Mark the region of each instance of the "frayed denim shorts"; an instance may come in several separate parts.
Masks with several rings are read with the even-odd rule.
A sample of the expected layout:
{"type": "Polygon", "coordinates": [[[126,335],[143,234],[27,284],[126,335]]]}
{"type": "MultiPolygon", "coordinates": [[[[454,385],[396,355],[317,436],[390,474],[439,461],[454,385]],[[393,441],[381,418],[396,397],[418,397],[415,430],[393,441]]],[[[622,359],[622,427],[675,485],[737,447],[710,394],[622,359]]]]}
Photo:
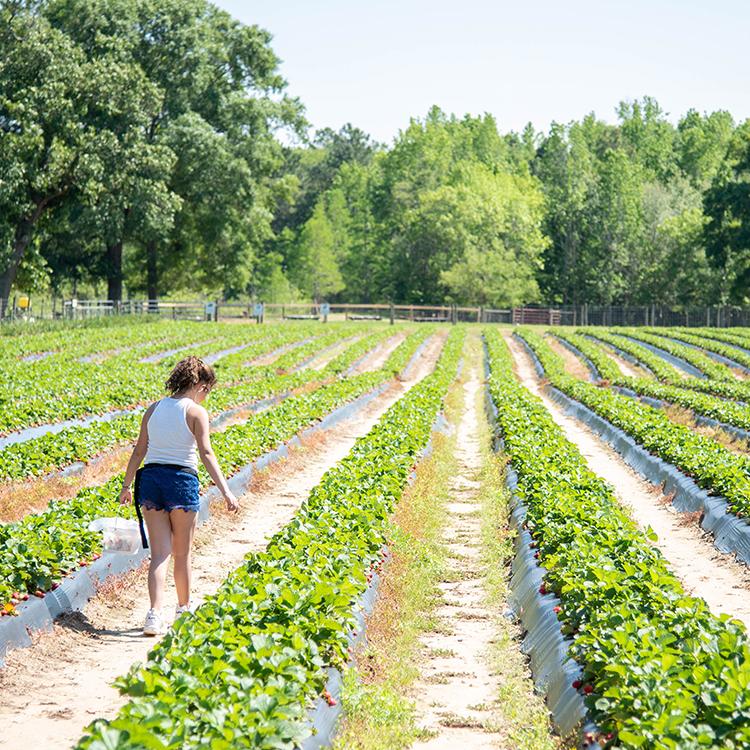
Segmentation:
{"type": "Polygon", "coordinates": [[[200,508],[199,489],[199,482],[197,474],[193,469],[174,465],[158,464],[148,464],[142,468],[138,483],[137,493],[139,505],[143,508],[170,512],[177,509],[193,512],[197,512],[200,508]]]}

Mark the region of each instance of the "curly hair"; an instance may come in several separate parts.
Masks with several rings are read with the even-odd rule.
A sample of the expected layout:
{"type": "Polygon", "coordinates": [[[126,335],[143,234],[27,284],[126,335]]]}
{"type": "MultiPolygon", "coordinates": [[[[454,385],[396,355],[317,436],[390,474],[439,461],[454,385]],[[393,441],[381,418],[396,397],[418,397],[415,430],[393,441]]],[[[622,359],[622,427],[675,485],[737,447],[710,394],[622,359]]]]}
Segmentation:
{"type": "Polygon", "coordinates": [[[193,356],[188,356],[177,363],[171,372],[165,383],[167,391],[173,396],[199,384],[207,385],[209,389],[216,384],[216,375],[212,367],[203,362],[200,358],[193,356]]]}

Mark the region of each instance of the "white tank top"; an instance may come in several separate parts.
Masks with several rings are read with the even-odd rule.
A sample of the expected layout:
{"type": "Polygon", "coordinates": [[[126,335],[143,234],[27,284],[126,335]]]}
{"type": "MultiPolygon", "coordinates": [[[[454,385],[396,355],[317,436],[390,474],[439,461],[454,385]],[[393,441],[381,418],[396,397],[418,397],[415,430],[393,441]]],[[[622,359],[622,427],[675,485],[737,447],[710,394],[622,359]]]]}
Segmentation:
{"type": "Polygon", "coordinates": [[[158,402],[147,423],[148,445],[144,463],[173,464],[198,469],[198,456],[196,440],[186,421],[187,410],[193,401],[188,397],[179,398],[165,397],[158,402]]]}

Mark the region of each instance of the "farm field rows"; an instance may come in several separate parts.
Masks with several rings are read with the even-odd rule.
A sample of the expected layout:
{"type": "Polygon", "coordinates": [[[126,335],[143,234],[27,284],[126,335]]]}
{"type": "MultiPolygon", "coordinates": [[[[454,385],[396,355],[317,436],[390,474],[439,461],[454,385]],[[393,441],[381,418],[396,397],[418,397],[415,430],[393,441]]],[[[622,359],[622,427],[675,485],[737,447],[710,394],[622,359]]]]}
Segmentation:
{"type": "MultiPolygon", "coordinates": [[[[750,331],[314,323],[275,325],[139,321],[0,336],[4,412],[0,430],[13,439],[0,447],[0,636],[38,597],[45,601],[76,573],[115,553],[103,549],[101,535],[87,529],[94,517],[134,516],[131,506],[120,506],[121,470],[85,474],[96,463],[133,443],[143,407],[160,396],[170,366],[190,353],[214,362],[220,384],[205,403],[213,420],[212,442],[223,469],[253,509],[234,534],[229,520],[213,513],[203,532],[196,569],[208,571],[216,559],[219,573],[207,576],[197,612],[182,617],[152,649],[142,639],[132,645],[124,638],[142,614],[144,570],[113,579],[79,614],[64,616],[26,648],[14,648],[0,669],[0,716],[8,728],[0,748],[18,741],[36,721],[47,747],[132,750],[137,748],[308,748],[316,730],[325,738],[321,747],[750,748],[750,331]],[[401,510],[416,502],[423,473],[461,454],[461,477],[433,482],[437,506],[401,510]],[[42,678],[57,644],[68,644],[68,670],[101,662],[75,691],[75,676],[58,682],[42,678]],[[625,449],[656,460],[682,483],[673,505],[625,449]],[[24,488],[58,487],[66,467],[83,465],[84,478],[69,494],[27,501],[24,488]],[[244,480],[249,465],[302,437],[287,462],[269,465],[259,485],[244,480]],[[421,593],[410,607],[395,594],[391,577],[419,569],[421,593]],[[102,638],[75,638],[66,626],[66,616],[92,633],[114,632],[109,644],[102,638]],[[680,491],[706,499],[706,508],[678,513],[680,491]],[[660,539],[639,516],[681,519],[659,525],[660,539]],[[488,645],[461,657],[466,634],[488,645]],[[410,667],[387,662],[389,650],[410,667]]],[[[210,509],[209,476],[201,469],[200,483],[210,509]]]]}

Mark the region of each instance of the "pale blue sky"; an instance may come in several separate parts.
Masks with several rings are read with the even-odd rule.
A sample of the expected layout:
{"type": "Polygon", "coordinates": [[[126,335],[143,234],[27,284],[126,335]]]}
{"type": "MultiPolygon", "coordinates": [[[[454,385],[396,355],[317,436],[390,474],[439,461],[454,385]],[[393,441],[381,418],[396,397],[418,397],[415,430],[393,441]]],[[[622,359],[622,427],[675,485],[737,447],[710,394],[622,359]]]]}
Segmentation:
{"type": "Polygon", "coordinates": [[[691,107],[701,111],[728,109],[738,121],[750,116],[750,3],[745,0],[598,0],[542,0],[522,2],[475,0],[372,0],[218,0],[218,4],[246,23],[255,23],[269,30],[291,94],[301,97],[312,125],[337,128],[348,121],[388,143],[412,116],[423,116],[433,103],[456,115],[493,113],[502,130],[520,129],[529,121],[545,131],[553,120],[566,122],[592,111],[607,121],[614,121],[617,101],[654,95],[673,120],[691,107]]]}

